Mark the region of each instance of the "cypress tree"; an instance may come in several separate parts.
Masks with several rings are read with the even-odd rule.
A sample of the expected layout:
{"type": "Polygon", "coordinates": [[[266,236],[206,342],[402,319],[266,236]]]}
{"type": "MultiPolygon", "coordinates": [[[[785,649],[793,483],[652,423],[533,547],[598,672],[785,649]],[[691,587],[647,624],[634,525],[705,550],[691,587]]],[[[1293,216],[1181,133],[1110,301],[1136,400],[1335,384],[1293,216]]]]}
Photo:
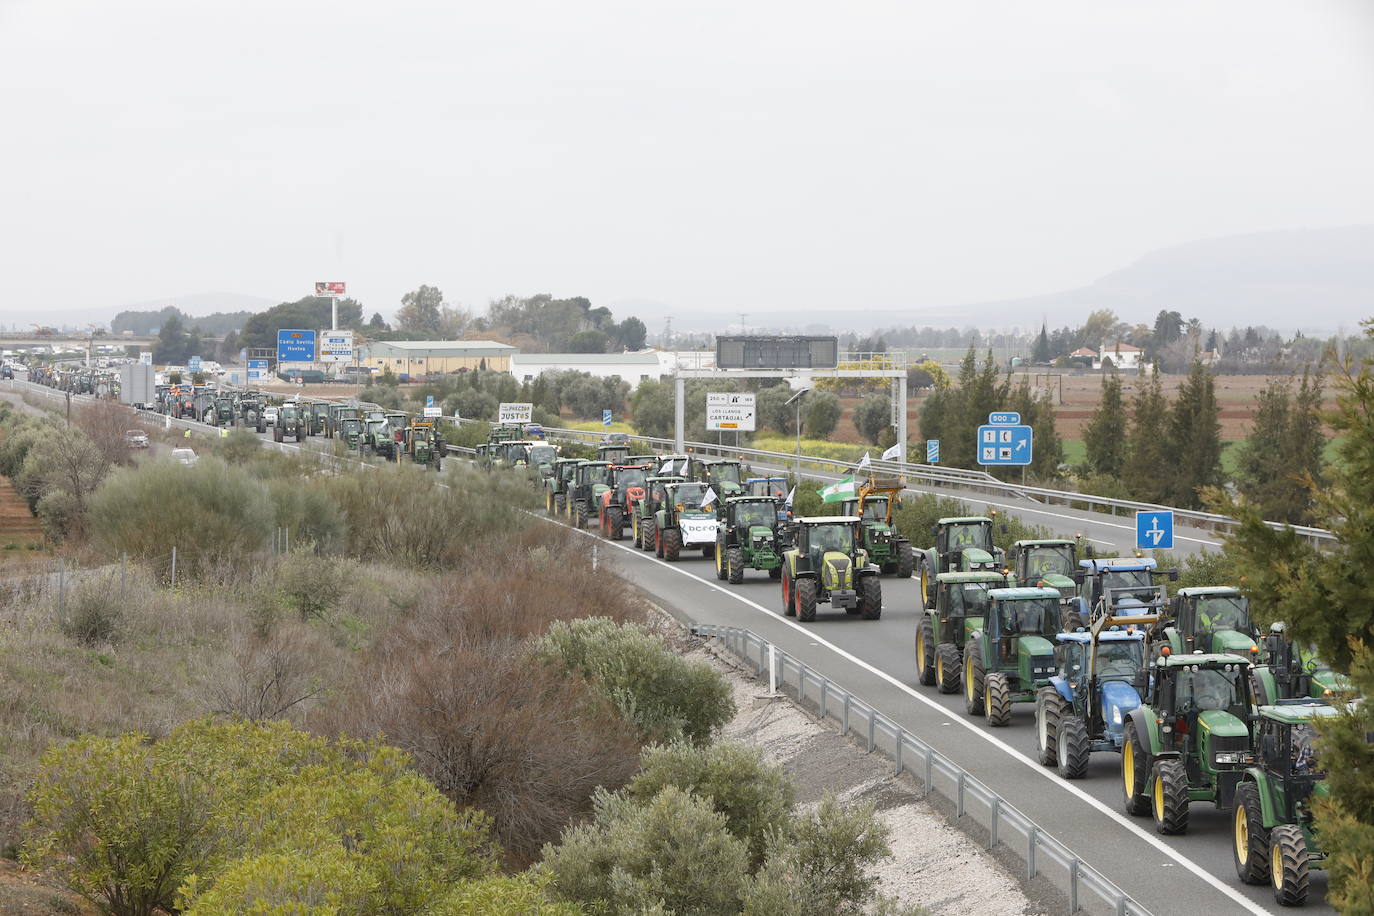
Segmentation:
{"type": "Polygon", "coordinates": [[[1189,376],[1181,388],[1169,414],[1167,434],[1171,458],[1168,470],[1166,492],[1169,504],[1185,508],[1195,508],[1201,505],[1200,488],[1218,486],[1222,483],[1220,425],[1218,421],[1219,407],[1216,401],[1213,375],[1199,360],[1194,359],[1189,376]]]}
{"type": "Polygon", "coordinates": [[[1147,382],[1140,387],[1133,400],[1132,418],[1122,479],[1127,489],[1136,500],[1157,503],[1163,503],[1168,493],[1170,449],[1167,437],[1168,404],[1162,393],[1157,363],[1147,382]]]}
{"type": "Polygon", "coordinates": [[[1127,415],[1124,407],[1121,381],[1118,372],[1114,369],[1103,376],[1101,400],[1084,434],[1087,464],[1091,472],[1119,479],[1125,467],[1127,454],[1127,415]]]}

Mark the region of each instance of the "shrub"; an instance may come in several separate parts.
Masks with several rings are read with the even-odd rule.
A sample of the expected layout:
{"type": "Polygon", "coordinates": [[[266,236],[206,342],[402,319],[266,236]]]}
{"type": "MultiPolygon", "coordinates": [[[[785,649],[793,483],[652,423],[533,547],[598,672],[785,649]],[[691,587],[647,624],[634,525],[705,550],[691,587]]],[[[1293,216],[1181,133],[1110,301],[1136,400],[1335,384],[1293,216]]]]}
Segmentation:
{"type": "Polygon", "coordinates": [[[733,717],[735,708],[729,684],[705,662],[686,660],[669,650],[662,640],[634,623],[619,625],[603,616],[553,624],[540,644],[541,654],[583,677],[608,697],[625,718],[634,724],[643,740],[662,743],[684,739],[697,744],[708,744],[716,731],[733,717]]]}
{"type": "Polygon", "coordinates": [[[645,748],[641,758],[641,770],[625,790],[630,797],[643,801],[655,796],[668,785],[674,785],[710,801],[714,809],[725,817],[730,832],[747,845],[753,868],[762,862],[769,834],[787,826],[794,799],[793,785],[781,767],[765,762],[759,749],[736,743],[724,743],[702,748],[684,742],[671,745],[645,748]]]}
{"type": "Polygon", "coordinates": [[[555,876],[557,891],[562,897],[613,914],[637,914],[643,912],[722,914],[737,913],[745,885],[748,854],[744,844],[730,833],[724,816],[713,810],[709,801],[669,785],[641,805],[619,794],[599,793],[595,802],[596,812],[592,822],[567,829],[558,845],[545,848],[545,864],[555,876]]]}
{"type": "Polygon", "coordinates": [[[298,613],[301,620],[317,619],[325,620],[331,612],[335,611],[347,588],[346,567],[327,559],[306,554],[285,556],[276,565],[276,575],[282,597],[288,607],[298,613]]]}
{"type": "Polygon", "coordinates": [[[63,634],[84,646],[98,646],[116,641],[123,619],[119,595],[109,590],[107,583],[85,580],[70,588],[65,597],[65,604],[59,622],[63,634]]]}
{"type": "Polygon", "coordinates": [[[546,872],[534,871],[514,876],[494,876],[461,883],[454,887],[447,896],[426,909],[427,916],[581,916],[583,909],[575,904],[555,901],[550,898],[552,879],[546,872]]]}

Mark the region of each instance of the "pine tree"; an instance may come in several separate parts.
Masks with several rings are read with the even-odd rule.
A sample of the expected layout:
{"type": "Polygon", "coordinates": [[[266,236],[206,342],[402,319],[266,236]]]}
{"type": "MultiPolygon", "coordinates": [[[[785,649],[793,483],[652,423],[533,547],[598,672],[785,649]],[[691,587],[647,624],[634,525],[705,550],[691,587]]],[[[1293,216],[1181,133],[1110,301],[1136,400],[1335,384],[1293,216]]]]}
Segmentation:
{"type": "MultiPolygon", "coordinates": [[[[1047,480],[1057,476],[1059,467],[1063,460],[1062,441],[1058,433],[1055,420],[1054,403],[1048,389],[1032,390],[1027,376],[1023,375],[1016,388],[1011,391],[1007,401],[1008,409],[1019,413],[1023,424],[1031,426],[1033,431],[1032,462],[1028,468],[1039,480],[1047,480]]],[[[1004,468],[1003,471],[1016,472],[1016,468],[1004,468]]]]}
{"type": "Polygon", "coordinates": [[[1084,434],[1087,464],[1093,473],[1120,479],[1125,467],[1127,454],[1127,416],[1123,403],[1122,384],[1118,373],[1113,370],[1103,376],[1101,400],[1084,434]]]}
{"type": "Polygon", "coordinates": [[[1170,455],[1165,493],[1168,504],[1186,508],[1195,508],[1201,505],[1200,488],[1218,486],[1222,483],[1219,407],[1216,401],[1213,375],[1195,358],[1188,378],[1180,388],[1169,415],[1167,436],[1170,455]]]}
{"type": "Polygon", "coordinates": [[[1162,393],[1157,364],[1148,381],[1139,388],[1133,400],[1131,429],[1128,437],[1126,459],[1122,474],[1123,483],[1134,498],[1145,502],[1162,503],[1168,494],[1170,452],[1167,435],[1168,415],[1168,403],[1162,393]]]}
{"type": "Polygon", "coordinates": [[[1032,352],[1032,362],[1036,364],[1046,364],[1050,362],[1053,354],[1052,353],[1046,324],[1042,322],[1042,328],[1037,339],[1032,352]]]}
{"type": "MultiPolygon", "coordinates": [[[[1322,404],[1323,396],[1323,382],[1320,374],[1315,376],[1305,369],[1294,396],[1293,410],[1289,427],[1289,452],[1294,473],[1300,478],[1311,480],[1318,490],[1324,485],[1323,469],[1328,438],[1325,433],[1322,404]]],[[[1295,515],[1294,523],[1309,524],[1315,520],[1314,507],[1308,491],[1298,503],[1302,510],[1295,515]]]]}
{"type": "Polygon", "coordinates": [[[1320,482],[1322,456],[1326,442],[1321,419],[1322,382],[1305,371],[1296,392],[1292,377],[1273,377],[1259,396],[1254,426],[1241,449],[1237,468],[1236,481],[1241,494],[1266,519],[1294,524],[1306,524],[1312,521],[1313,499],[1308,480],[1320,482]]]}

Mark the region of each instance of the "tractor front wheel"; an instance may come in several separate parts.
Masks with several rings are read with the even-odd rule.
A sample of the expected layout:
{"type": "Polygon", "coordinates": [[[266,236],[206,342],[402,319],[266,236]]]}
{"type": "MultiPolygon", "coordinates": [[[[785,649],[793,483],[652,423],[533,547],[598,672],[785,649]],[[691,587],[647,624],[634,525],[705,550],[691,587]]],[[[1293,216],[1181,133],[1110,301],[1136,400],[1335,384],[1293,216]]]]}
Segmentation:
{"type": "Polygon", "coordinates": [[[1147,785],[1150,768],[1149,754],[1142,740],[1137,734],[1135,723],[1128,721],[1125,727],[1122,754],[1122,781],[1124,806],[1127,813],[1133,815],[1145,815],[1149,809],[1149,799],[1147,793],[1147,785]]]}
{"type": "Polygon", "coordinates": [[[561,493],[557,493],[552,496],[554,515],[561,516],[565,514],[566,508],[566,500],[565,495],[561,493]]]}
{"type": "Polygon", "coordinates": [[[1077,716],[1070,715],[1061,719],[1056,738],[1058,764],[1061,774],[1067,779],[1081,779],[1086,775],[1091,749],[1090,739],[1084,721],[1077,716]]]}
{"type": "Polygon", "coordinates": [[[768,570],[769,579],[778,580],[781,576],[782,571],[780,566],[768,570]]]}
{"type": "Polygon", "coordinates": [[[738,547],[732,547],[726,553],[725,560],[727,579],[730,584],[742,584],[744,576],[744,557],[742,549],[738,547]]]}
{"type": "Polygon", "coordinates": [[[727,574],[725,556],[725,548],[717,541],[714,552],[716,579],[723,581],[727,578],[727,574]]]}
{"type": "Polygon", "coordinates": [[[795,599],[798,619],[803,622],[813,622],[816,616],[817,602],[817,581],[813,578],[804,578],[794,583],[795,599]]]}
{"type": "Polygon", "coordinates": [[[641,523],[641,536],[643,543],[643,549],[646,551],[656,551],[661,557],[661,551],[657,551],[657,538],[656,521],[651,518],[646,518],[641,523]]]}
{"type": "Polygon", "coordinates": [[[782,577],[782,595],[784,616],[793,616],[795,612],[793,601],[793,578],[785,573],[782,577]]]}
{"type": "Polygon", "coordinates": [[[1167,759],[1156,763],[1153,770],[1151,784],[1151,807],[1157,832],[1163,835],[1176,835],[1186,832],[1188,825],[1189,806],[1187,774],[1184,763],[1177,759],[1167,759]]]}
{"type": "Polygon", "coordinates": [[[932,599],[931,592],[933,585],[933,581],[928,564],[923,561],[920,566],[918,580],[918,597],[920,600],[922,608],[928,608],[932,606],[932,599]]]}
{"type": "Polygon", "coordinates": [[[586,529],[589,515],[587,506],[584,501],[578,500],[574,508],[574,523],[576,528],[581,529],[586,529]]]}
{"type": "Polygon", "coordinates": [[[669,562],[673,562],[677,561],[682,547],[681,534],[679,530],[675,528],[670,528],[663,533],[662,538],[662,554],[669,562]]]}
{"type": "Polygon", "coordinates": [[[1233,859],[1238,876],[1246,884],[1264,884],[1269,876],[1269,861],[1270,831],[1264,828],[1258,788],[1255,782],[1244,782],[1238,786],[1235,795],[1233,817],[1233,859]]]}
{"type": "Polygon", "coordinates": [[[546,490],[546,514],[551,516],[554,511],[554,497],[552,491],[546,490]]]}
{"type": "Polygon", "coordinates": [[[985,713],[989,725],[996,727],[1006,727],[1010,722],[1012,701],[1008,677],[1003,672],[993,672],[986,675],[984,680],[985,690],[985,713]]]}
{"type": "Polygon", "coordinates": [[[1037,759],[1042,765],[1054,767],[1058,764],[1056,737],[1059,724],[1068,707],[1067,703],[1053,686],[1044,686],[1037,691],[1036,706],[1036,731],[1037,759]]]}
{"type": "Polygon", "coordinates": [[[915,638],[915,657],[918,680],[924,686],[933,686],[936,680],[935,663],[935,647],[933,629],[933,622],[927,613],[918,627],[915,638]]]}
{"type": "Polygon", "coordinates": [[[857,582],[859,606],[863,619],[868,620],[875,620],[880,619],[882,611],[882,600],[881,581],[878,576],[871,575],[858,578],[857,582]]]}
{"type": "Polygon", "coordinates": [[[895,575],[899,578],[911,578],[914,568],[914,552],[910,543],[904,541],[897,544],[897,562],[895,575]]]}
{"type": "Polygon", "coordinates": [[[623,539],[624,535],[623,511],[618,507],[612,507],[607,510],[607,515],[608,535],[611,540],[619,541],[623,539]]]}
{"type": "Polygon", "coordinates": [[[1271,881],[1276,901],[1282,906],[1300,906],[1305,903],[1309,889],[1309,855],[1301,828],[1293,823],[1275,826],[1270,833],[1269,846],[1271,881]]]}
{"type": "Polygon", "coordinates": [[[966,709],[969,715],[982,716],[985,711],[985,684],[984,669],[981,654],[981,641],[977,636],[968,641],[965,647],[963,662],[963,678],[966,709]]]}
{"type": "Polygon", "coordinates": [[[936,649],[936,682],[939,693],[954,694],[960,692],[961,672],[961,656],[958,647],[952,643],[940,643],[936,649]]]}

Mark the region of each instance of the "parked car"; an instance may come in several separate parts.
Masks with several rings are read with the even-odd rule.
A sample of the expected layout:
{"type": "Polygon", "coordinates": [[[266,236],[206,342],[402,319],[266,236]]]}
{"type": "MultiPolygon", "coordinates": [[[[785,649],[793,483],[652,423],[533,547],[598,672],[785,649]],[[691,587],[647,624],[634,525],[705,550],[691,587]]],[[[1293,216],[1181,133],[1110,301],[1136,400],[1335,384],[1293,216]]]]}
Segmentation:
{"type": "Polygon", "coordinates": [[[146,433],[140,429],[127,430],[124,437],[126,446],[132,448],[149,448],[149,439],[146,433]]]}
{"type": "Polygon", "coordinates": [[[194,466],[197,462],[198,458],[193,449],[187,448],[177,448],[172,450],[172,459],[176,462],[188,466],[194,466]]]}
{"type": "Polygon", "coordinates": [[[269,406],[264,409],[264,421],[266,426],[270,427],[274,426],[279,414],[279,408],[275,406],[269,406]]]}
{"type": "Polygon", "coordinates": [[[626,445],[630,443],[630,438],[627,433],[619,432],[613,432],[603,436],[602,444],[609,445],[626,445]]]}

